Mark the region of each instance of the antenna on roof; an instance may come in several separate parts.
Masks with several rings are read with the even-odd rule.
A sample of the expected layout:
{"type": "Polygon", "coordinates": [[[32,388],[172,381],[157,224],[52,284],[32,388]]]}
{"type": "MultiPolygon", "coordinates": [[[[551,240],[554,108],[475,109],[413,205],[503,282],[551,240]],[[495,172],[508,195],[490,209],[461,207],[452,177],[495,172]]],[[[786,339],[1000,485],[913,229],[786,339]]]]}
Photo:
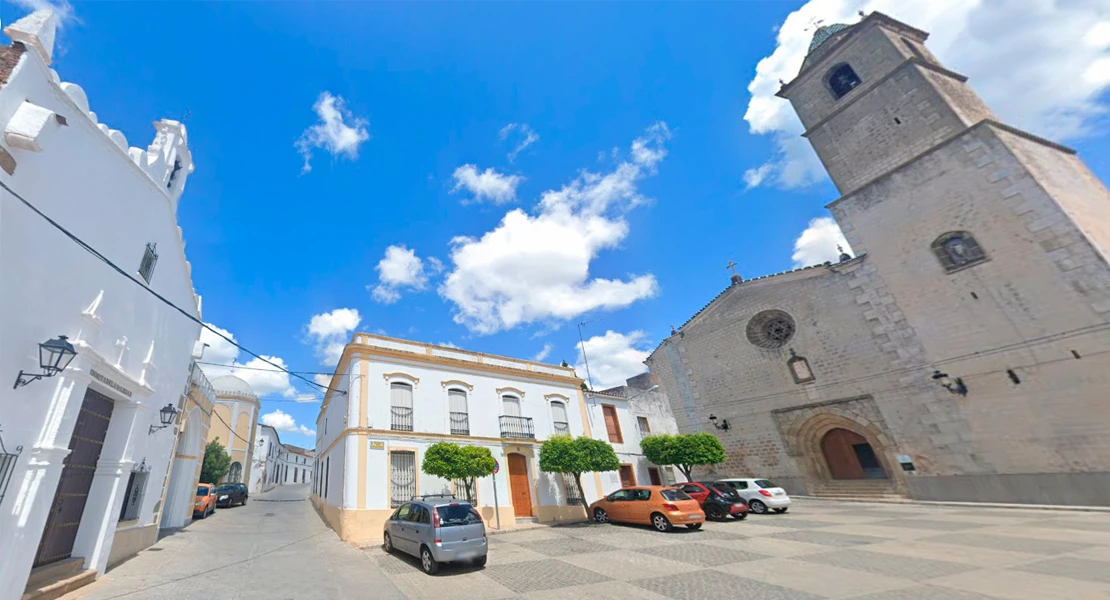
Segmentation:
{"type": "Polygon", "coordinates": [[[810,22],[810,26],[804,30],[808,32],[808,31],[817,29],[824,21],[823,19],[817,19],[815,16],[810,22]]]}

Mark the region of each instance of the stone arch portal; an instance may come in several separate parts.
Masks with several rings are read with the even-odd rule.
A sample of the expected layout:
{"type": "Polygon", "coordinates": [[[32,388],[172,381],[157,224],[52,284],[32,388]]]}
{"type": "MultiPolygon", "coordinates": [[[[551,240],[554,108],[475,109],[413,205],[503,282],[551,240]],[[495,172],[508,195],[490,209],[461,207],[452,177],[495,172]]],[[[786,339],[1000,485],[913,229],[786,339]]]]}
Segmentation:
{"type": "Polygon", "coordinates": [[[896,446],[879,425],[861,416],[858,412],[830,406],[817,408],[807,419],[797,421],[787,432],[796,453],[795,457],[809,487],[820,489],[841,480],[866,479],[885,481],[898,493],[905,493],[905,483],[900,472],[891,468],[896,446]]]}

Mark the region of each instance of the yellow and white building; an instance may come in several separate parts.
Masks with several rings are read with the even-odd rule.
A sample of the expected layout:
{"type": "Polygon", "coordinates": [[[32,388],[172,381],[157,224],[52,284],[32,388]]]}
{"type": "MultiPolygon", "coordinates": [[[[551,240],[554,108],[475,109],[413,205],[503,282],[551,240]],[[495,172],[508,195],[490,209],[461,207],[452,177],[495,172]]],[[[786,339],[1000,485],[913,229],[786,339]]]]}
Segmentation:
{"type": "Polygon", "coordinates": [[[234,375],[225,375],[212,379],[211,384],[215,390],[216,400],[208,433],[207,442],[218,440],[227,450],[231,459],[230,470],[223,480],[229,482],[251,482],[252,459],[255,443],[255,424],[259,415],[260,404],[257,395],[246,381],[234,375]]]}
{"type": "MultiPolygon", "coordinates": [[[[382,526],[395,507],[415,496],[436,493],[464,493],[455,483],[421,473],[420,467],[426,447],[441,441],[488,447],[498,463],[498,473],[478,481],[476,504],[489,527],[509,528],[526,521],[551,522],[585,518],[571,478],[539,471],[538,459],[541,442],[556,433],[592,436],[579,377],[569,368],[356,332],[345,349],[324,400],[316,424],[317,435],[312,500],[325,519],[344,541],[367,541],[381,538],[382,526]]],[[[586,503],[597,499],[602,486],[597,474],[583,475],[586,503]]]]}

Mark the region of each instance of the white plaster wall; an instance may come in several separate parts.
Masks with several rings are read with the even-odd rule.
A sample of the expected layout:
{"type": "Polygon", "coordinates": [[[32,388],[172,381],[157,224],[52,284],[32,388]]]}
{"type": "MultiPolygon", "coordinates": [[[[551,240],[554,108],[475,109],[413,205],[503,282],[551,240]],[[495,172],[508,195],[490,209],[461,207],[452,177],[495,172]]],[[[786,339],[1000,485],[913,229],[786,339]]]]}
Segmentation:
{"type": "MultiPolygon", "coordinates": [[[[139,402],[133,422],[109,430],[109,435],[124,436],[105,447],[121,459],[118,469],[122,485],[90,497],[78,537],[81,551],[89,553],[92,568],[104,569],[131,463],[145,460],[151,471],[138,526],[153,525],[175,442],[173,427],[148,435],[148,425],[159,425],[158,409],[169,403],[177,406],[187,383],[190,355],[200,327],[161,303],[140,286],[124,278],[67,239],[5,191],[0,191],[0,371],[11,379],[21,370],[38,372],[38,343],[66,334],[80,350],[71,371],[12,391],[10,379],[3,386],[0,420],[6,448],[24,447],[0,512],[0,598],[16,597],[21,592],[38,544],[85,388],[91,383],[86,370],[92,366],[133,392],[130,400],[139,402]]],[[[25,100],[64,115],[69,124],[58,129],[40,153],[7,147],[18,164],[13,176],[0,172],[2,180],[55,220],[132,274],[137,271],[147,243],[157,243],[159,258],[150,287],[199,319],[200,315],[170,197],[127,157],[57,85],[36,56],[26,52],[0,92],[0,125],[4,124],[25,100]]],[[[114,418],[131,419],[130,413],[117,403],[114,418]]],[[[125,402],[124,396],[95,382],[109,396],[125,402]]]]}

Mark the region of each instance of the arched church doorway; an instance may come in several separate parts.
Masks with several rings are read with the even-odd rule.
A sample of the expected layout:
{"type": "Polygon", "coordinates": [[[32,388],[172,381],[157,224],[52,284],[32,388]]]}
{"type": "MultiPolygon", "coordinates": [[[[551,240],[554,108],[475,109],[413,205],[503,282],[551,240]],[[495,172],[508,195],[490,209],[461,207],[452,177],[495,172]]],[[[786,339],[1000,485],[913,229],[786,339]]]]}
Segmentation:
{"type": "Polygon", "coordinates": [[[884,479],[888,477],[873,447],[862,435],[843,428],[835,428],[828,431],[821,440],[821,449],[833,479],[884,479]]]}

